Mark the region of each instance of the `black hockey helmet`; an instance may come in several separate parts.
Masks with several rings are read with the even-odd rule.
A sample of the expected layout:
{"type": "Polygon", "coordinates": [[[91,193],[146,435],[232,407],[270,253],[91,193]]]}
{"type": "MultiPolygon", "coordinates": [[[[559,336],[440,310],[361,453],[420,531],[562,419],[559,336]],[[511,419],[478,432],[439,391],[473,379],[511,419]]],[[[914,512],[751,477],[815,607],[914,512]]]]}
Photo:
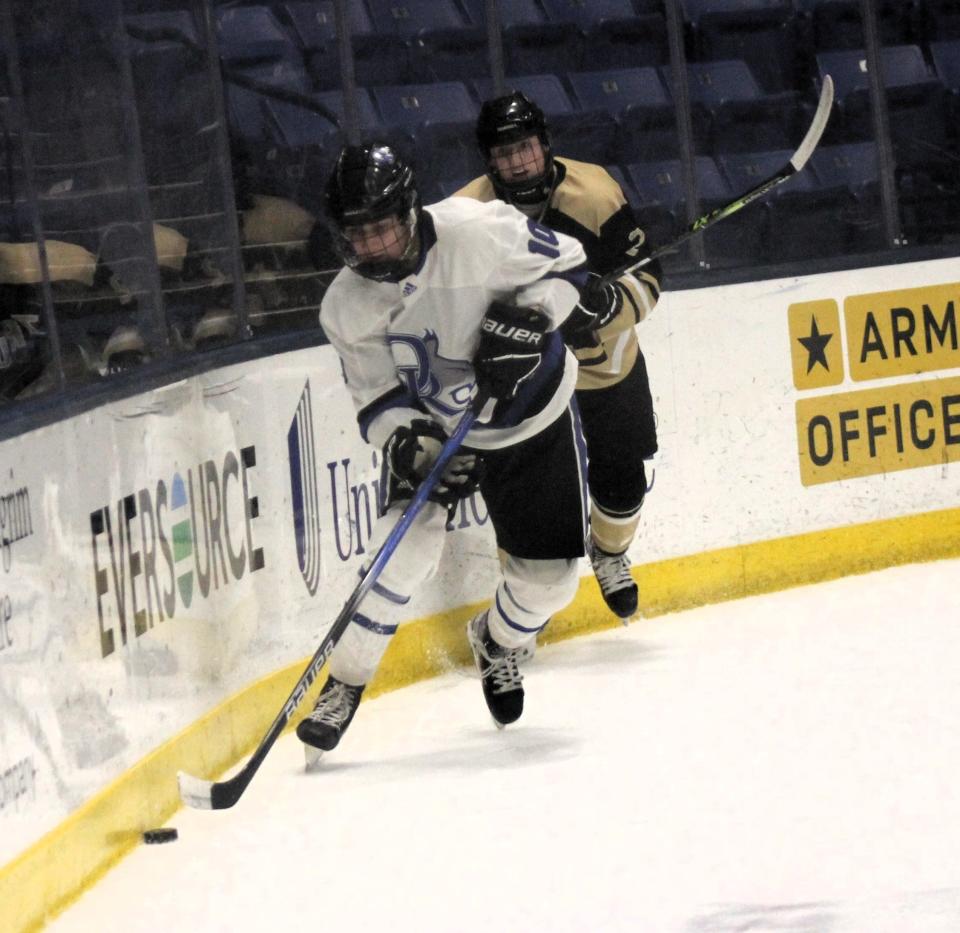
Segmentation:
{"type": "Polygon", "coordinates": [[[541,202],[548,196],[553,167],[549,136],[544,115],[540,107],[521,92],[514,91],[503,96],[486,101],[481,107],[476,129],[478,146],[498,194],[508,201],[525,204],[541,202]],[[513,143],[535,135],[540,141],[544,151],[545,161],[543,174],[534,179],[527,179],[520,182],[511,182],[503,179],[489,164],[492,147],[513,143]]]}
{"type": "Polygon", "coordinates": [[[409,274],[416,266],[419,255],[419,241],[417,231],[421,208],[413,170],[390,143],[376,141],[343,147],[326,187],[325,198],[326,213],[333,232],[334,249],[346,265],[365,277],[378,281],[395,280],[409,274]],[[406,251],[398,260],[362,260],[355,252],[345,230],[393,216],[397,215],[409,231],[410,239],[406,251]]]}

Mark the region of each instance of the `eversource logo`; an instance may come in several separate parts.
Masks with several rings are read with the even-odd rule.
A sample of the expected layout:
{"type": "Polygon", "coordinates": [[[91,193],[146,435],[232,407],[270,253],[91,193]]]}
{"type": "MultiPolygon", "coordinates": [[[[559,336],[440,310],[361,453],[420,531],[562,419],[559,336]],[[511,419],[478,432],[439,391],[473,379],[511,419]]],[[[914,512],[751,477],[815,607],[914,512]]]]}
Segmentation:
{"type": "Polygon", "coordinates": [[[924,378],[925,374],[960,368],[957,311],[960,300],[960,283],[851,296],[844,299],[842,319],[838,303],[831,299],[793,304],[788,311],[794,385],[803,395],[795,404],[801,481],[809,485],[946,463],[960,459],[960,376],[924,378]],[[854,383],[873,383],[869,388],[834,391],[854,383]]]}
{"type": "Polygon", "coordinates": [[[259,499],[255,492],[256,448],[251,445],[182,469],[108,503],[90,513],[91,548],[102,657],[114,653],[119,643],[144,635],[157,624],[190,609],[191,605],[265,567],[264,551],[255,542],[254,523],[259,516],[259,499]]]}
{"type": "Polygon", "coordinates": [[[291,496],[298,563],[305,584],[311,596],[317,592],[321,574],[321,532],[319,499],[317,489],[316,454],[314,436],[310,384],[307,380],[288,433],[288,447],[291,483],[291,496]]]}

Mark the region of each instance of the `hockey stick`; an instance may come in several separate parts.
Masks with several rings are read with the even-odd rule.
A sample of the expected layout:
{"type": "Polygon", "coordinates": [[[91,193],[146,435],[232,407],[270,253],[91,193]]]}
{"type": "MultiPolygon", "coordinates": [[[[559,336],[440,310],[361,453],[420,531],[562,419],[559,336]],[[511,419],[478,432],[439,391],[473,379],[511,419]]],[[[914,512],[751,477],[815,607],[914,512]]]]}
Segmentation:
{"type": "Polygon", "coordinates": [[[803,140],[786,165],[774,174],[733,201],[699,217],[680,235],[665,245],[657,248],[640,260],[630,262],[615,270],[604,275],[596,285],[602,287],[629,273],[647,265],[664,254],[675,250],[689,239],[721,220],[730,216],[754,201],[764,196],[802,170],[820,141],[832,111],[834,92],[833,80],[829,75],[825,75],[823,81],[817,108],[811,123],[803,140]]]}
{"type": "Polygon", "coordinates": [[[471,406],[463,415],[454,432],[445,442],[429,473],[419,485],[413,497],[322,641],[271,726],[246,764],[232,778],[214,783],[183,772],[178,772],[178,783],[181,799],[189,806],[201,809],[226,809],[237,803],[271,748],[292,718],[321,669],[350,623],[359,604],[378,578],[401,540],[433,491],[447,465],[461,445],[486,401],[486,396],[478,393],[471,406]]]}

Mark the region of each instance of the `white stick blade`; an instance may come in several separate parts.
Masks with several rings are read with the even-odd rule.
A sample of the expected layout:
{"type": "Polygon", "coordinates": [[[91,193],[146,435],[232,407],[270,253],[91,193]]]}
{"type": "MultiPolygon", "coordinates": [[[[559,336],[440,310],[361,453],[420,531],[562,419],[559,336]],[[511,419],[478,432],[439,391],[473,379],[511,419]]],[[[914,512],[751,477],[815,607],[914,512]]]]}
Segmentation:
{"type": "Polygon", "coordinates": [[[800,171],[809,159],[821,138],[831,114],[834,100],[834,85],[830,75],[825,75],[823,79],[820,96],[816,112],[807,133],[790,162],[795,171],[800,171]]]}
{"type": "Polygon", "coordinates": [[[212,791],[213,783],[179,771],[177,777],[180,796],[183,802],[187,805],[197,809],[212,809],[212,791]]]}

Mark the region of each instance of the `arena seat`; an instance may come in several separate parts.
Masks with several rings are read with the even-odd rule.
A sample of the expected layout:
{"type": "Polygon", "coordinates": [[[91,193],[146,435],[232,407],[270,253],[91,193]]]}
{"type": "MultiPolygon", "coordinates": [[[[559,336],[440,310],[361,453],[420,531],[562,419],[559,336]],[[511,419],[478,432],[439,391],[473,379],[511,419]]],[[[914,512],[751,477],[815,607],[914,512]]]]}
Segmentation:
{"type": "MultiPolygon", "coordinates": [[[[910,167],[939,157],[948,147],[946,90],[928,67],[919,46],[914,45],[884,47],[880,51],[890,119],[890,129],[900,167],[910,167]]],[[[817,63],[821,80],[826,73],[833,76],[845,134],[844,142],[864,141],[872,137],[873,129],[865,54],[863,49],[818,53],[817,63]]]]}
{"type": "MultiPolygon", "coordinates": [[[[813,172],[801,172],[769,193],[764,199],[766,230],[764,237],[765,258],[771,261],[788,261],[829,257],[845,252],[847,232],[841,218],[843,201],[837,199],[835,192],[818,189],[817,178],[813,172]]],[[[717,158],[735,193],[747,191],[785,166],[794,152],[791,148],[761,152],[728,154],[717,158]]],[[[743,210],[754,215],[755,203],[743,210]]]]}
{"type": "MultiPolygon", "coordinates": [[[[817,51],[863,48],[865,42],[860,0],[795,0],[797,8],[808,21],[812,48],[817,51]]],[[[878,17],[881,43],[895,45],[911,41],[913,28],[913,4],[902,0],[877,0],[878,17]]]]}
{"type": "MultiPolygon", "coordinates": [[[[671,232],[657,233],[663,243],[670,240],[686,227],[686,202],[681,163],[677,160],[633,164],[625,165],[626,174],[638,193],[641,225],[646,208],[666,208],[672,212],[679,226],[671,232]]],[[[705,254],[709,263],[720,266],[741,265],[746,262],[759,262],[764,255],[765,215],[761,204],[760,210],[750,213],[748,209],[723,221],[703,234],[705,254]]],[[[695,174],[701,214],[729,203],[736,194],[713,158],[699,155],[695,161],[695,174]]],[[[669,254],[662,259],[667,270],[690,267],[690,250],[685,245],[678,254],[669,254]]]]}
{"type": "Polygon", "coordinates": [[[268,6],[234,6],[214,8],[219,52],[222,61],[232,64],[256,64],[290,59],[296,51],[291,37],[285,32],[273,11],[268,6]]]}
{"type": "Polygon", "coordinates": [[[765,91],[772,92],[794,88],[797,77],[798,42],[796,13],[790,0],[681,0],[686,19],[692,24],[696,60],[705,61],[741,59],[747,62],[765,91]]]}
{"type": "MultiPolygon", "coordinates": [[[[558,76],[553,74],[541,75],[513,75],[505,78],[505,92],[508,93],[512,90],[520,91],[537,104],[550,119],[557,115],[572,113],[576,108],[558,76]]],[[[481,103],[492,98],[494,94],[494,86],[491,78],[475,78],[469,82],[477,98],[481,103]]]]}

